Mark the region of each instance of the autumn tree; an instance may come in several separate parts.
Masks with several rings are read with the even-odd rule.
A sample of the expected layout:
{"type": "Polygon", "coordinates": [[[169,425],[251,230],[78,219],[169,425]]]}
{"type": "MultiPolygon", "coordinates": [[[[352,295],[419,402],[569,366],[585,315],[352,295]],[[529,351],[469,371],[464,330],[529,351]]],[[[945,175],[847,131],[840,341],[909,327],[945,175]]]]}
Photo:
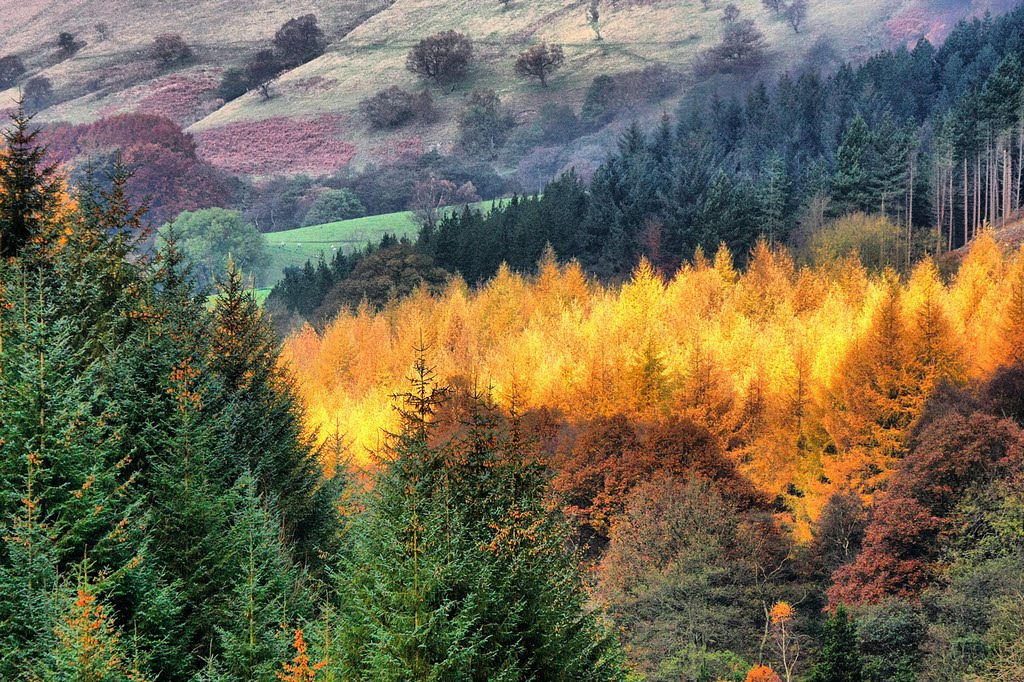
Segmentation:
{"type": "Polygon", "coordinates": [[[565,58],[562,45],[542,43],[526,50],[517,57],[515,64],[515,72],[523,78],[534,78],[539,80],[542,86],[547,87],[547,78],[564,64],[565,58]]]}
{"type": "Polygon", "coordinates": [[[180,34],[162,34],[155,37],[150,48],[150,54],[153,60],[157,62],[161,68],[168,68],[188,62],[193,56],[193,51],[180,34]]]}
{"type": "Polygon", "coordinates": [[[274,50],[280,58],[281,62],[285,67],[290,68],[303,64],[323,54],[326,44],[324,33],[318,24],[317,17],[312,13],[287,20],[275,33],[273,43],[274,50]]]}
{"type": "Polygon", "coordinates": [[[473,44],[468,36],[453,30],[449,30],[426,37],[417,42],[407,55],[406,68],[413,73],[427,80],[432,80],[438,83],[450,83],[461,79],[466,73],[473,59],[473,44]]]}
{"type": "Polygon", "coordinates": [[[258,52],[248,61],[245,67],[246,81],[250,89],[254,89],[260,93],[264,100],[270,100],[272,84],[285,68],[273,50],[265,49],[258,52]]]}

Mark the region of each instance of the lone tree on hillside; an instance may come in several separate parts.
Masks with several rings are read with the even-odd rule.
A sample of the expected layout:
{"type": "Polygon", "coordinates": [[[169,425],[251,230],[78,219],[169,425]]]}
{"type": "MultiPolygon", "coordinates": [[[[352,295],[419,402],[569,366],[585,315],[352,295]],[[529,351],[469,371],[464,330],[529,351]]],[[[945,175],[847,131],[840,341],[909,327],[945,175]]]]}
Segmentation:
{"type": "Polygon", "coordinates": [[[807,0],[793,0],[785,11],[787,20],[795,32],[799,34],[800,27],[807,15],[808,11],[808,5],[807,0]]]}
{"type": "Polygon", "coordinates": [[[0,58],[0,89],[5,89],[12,86],[25,74],[26,70],[22,59],[16,55],[10,55],[0,58]]]}
{"type": "Polygon", "coordinates": [[[723,37],[720,43],[706,51],[702,56],[700,68],[708,73],[721,72],[739,72],[760,67],[765,60],[767,43],[764,35],[752,20],[746,19],[726,23],[723,37]]]}
{"type": "Polygon", "coordinates": [[[317,18],[314,14],[310,13],[297,18],[293,18],[284,23],[274,36],[273,45],[284,65],[290,67],[297,66],[312,60],[323,54],[326,48],[326,41],[324,33],[319,26],[317,18]]]}
{"type": "Polygon", "coordinates": [[[539,79],[542,85],[546,88],[548,76],[564,64],[564,54],[562,45],[541,43],[526,50],[519,55],[515,64],[516,73],[524,77],[531,77],[539,79]]]}
{"type": "Polygon", "coordinates": [[[261,50],[255,54],[246,66],[245,75],[249,88],[257,90],[265,100],[270,99],[272,82],[283,72],[283,67],[275,54],[272,50],[261,50]]]}
{"type": "Polygon", "coordinates": [[[586,18],[595,35],[595,40],[598,41],[603,40],[600,31],[600,17],[599,0],[591,0],[586,12],[586,18]]]}
{"type": "Polygon", "coordinates": [[[473,58],[473,43],[465,34],[450,30],[430,36],[419,41],[408,54],[406,64],[408,70],[426,79],[432,79],[438,82],[450,82],[461,78],[467,70],[473,58]]]}
{"type": "Polygon", "coordinates": [[[169,68],[189,61],[193,56],[192,50],[180,34],[162,34],[155,37],[150,50],[150,57],[159,64],[161,68],[169,68]]]}
{"type": "Polygon", "coordinates": [[[86,44],[77,40],[74,34],[65,31],[59,33],[57,39],[57,46],[59,50],[64,57],[69,57],[73,55],[86,44]]]}

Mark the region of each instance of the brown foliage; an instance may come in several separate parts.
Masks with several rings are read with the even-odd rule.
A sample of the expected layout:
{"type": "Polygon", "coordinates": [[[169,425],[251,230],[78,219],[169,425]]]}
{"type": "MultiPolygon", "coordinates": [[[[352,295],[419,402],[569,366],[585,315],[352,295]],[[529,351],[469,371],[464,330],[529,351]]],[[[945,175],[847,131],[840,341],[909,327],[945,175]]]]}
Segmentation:
{"type": "Polygon", "coordinates": [[[841,568],[833,575],[835,584],[828,592],[831,603],[874,603],[891,596],[912,599],[933,579],[941,534],[950,530],[955,505],[973,490],[989,487],[997,480],[1019,470],[1024,462],[1024,439],[1018,426],[1010,421],[979,412],[964,414],[954,411],[925,428],[918,441],[893,475],[887,492],[878,498],[865,534],[864,549],[854,563],[841,568]]]}
{"type": "Polygon", "coordinates": [[[542,43],[528,49],[520,54],[515,63],[515,71],[519,76],[537,78],[546,88],[548,76],[563,65],[565,59],[562,45],[542,43]]]}
{"type": "Polygon", "coordinates": [[[453,30],[449,30],[421,39],[407,55],[406,66],[409,71],[424,78],[441,82],[452,81],[462,77],[472,62],[473,56],[473,43],[466,35],[453,30]]]}

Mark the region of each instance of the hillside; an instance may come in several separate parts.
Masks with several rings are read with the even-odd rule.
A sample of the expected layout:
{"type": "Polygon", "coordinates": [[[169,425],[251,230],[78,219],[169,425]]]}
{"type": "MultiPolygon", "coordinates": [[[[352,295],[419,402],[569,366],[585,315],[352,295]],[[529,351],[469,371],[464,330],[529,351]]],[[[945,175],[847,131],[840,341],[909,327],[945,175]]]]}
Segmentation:
{"type": "MultiPolygon", "coordinates": [[[[0,11],[8,20],[0,31],[0,54],[20,53],[32,75],[50,78],[59,103],[42,112],[38,120],[82,122],[134,110],[168,115],[196,134],[202,154],[216,166],[253,176],[284,172],[328,173],[350,162],[357,167],[431,149],[450,151],[456,138],[456,120],[473,88],[494,88],[519,125],[534,122],[543,103],[568,104],[577,110],[594,76],[636,74],[654,64],[663,65],[671,78],[693,86],[692,65],[696,56],[719,41],[723,2],[711,2],[707,10],[698,2],[619,2],[601,6],[601,42],[595,41],[581,0],[548,3],[537,0],[514,0],[504,11],[498,2],[451,0],[442,5],[424,0],[381,2],[232,3],[213,0],[183,5],[139,1],[126,3],[97,0],[33,3],[0,0],[0,11]],[[387,132],[373,131],[357,113],[359,101],[388,86],[420,87],[404,66],[405,55],[416,39],[447,28],[463,31],[474,40],[477,60],[468,78],[454,89],[431,89],[438,119],[430,124],[417,123],[387,132]],[[281,76],[269,101],[254,92],[226,104],[215,96],[222,72],[268,44],[274,32],[288,17],[315,12],[329,42],[326,54],[281,76]],[[543,41],[563,43],[567,62],[545,88],[514,76],[513,59],[523,47],[543,41]],[[179,32],[197,53],[191,66],[162,74],[144,56],[155,34],[179,32]],[[70,31],[87,44],[69,59],[58,61],[55,39],[59,31],[70,31]],[[101,23],[109,27],[106,40],[96,32],[101,23]]],[[[854,59],[925,35],[940,39],[960,17],[1003,8],[1004,0],[932,3],[915,0],[858,0],[834,6],[814,2],[799,34],[755,0],[740,0],[737,6],[765,32],[769,49],[769,70],[780,71],[812,58],[824,66],[838,59],[854,59]]],[[[611,137],[600,133],[579,139],[557,162],[588,168],[600,161],[611,137]]],[[[510,170],[541,143],[531,138],[528,126],[520,126],[515,142],[498,163],[510,170]]],[[[650,103],[626,102],[619,119],[652,117],[675,107],[671,99],[650,103]]],[[[3,100],[16,94],[12,90],[0,94],[3,100]]]]}

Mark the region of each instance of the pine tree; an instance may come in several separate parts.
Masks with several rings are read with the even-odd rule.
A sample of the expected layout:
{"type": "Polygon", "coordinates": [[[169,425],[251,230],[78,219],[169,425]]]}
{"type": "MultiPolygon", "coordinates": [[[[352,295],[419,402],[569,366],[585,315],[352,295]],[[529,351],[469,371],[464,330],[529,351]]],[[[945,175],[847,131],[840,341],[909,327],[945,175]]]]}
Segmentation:
{"type": "Polygon", "coordinates": [[[860,682],[863,678],[863,664],[860,656],[856,620],[849,614],[844,606],[840,604],[829,616],[823,627],[823,646],[818,659],[811,672],[810,678],[811,682],[860,682]]]}
{"type": "Polygon", "coordinates": [[[209,354],[210,369],[222,382],[218,408],[227,412],[228,428],[224,435],[232,458],[228,466],[235,477],[249,469],[256,480],[261,494],[271,500],[280,515],[287,543],[297,561],[315,566],[322,552],[332,552],[339,523],[335,505],[341,480],[330,481],[325,479],[312,442],[306,433],[293,379],[278,363],[278,342],[255,300],[253,292],[244,286],[242,273],[232,263],[222,284],[213,314],[214,325],[209,354]]]}

